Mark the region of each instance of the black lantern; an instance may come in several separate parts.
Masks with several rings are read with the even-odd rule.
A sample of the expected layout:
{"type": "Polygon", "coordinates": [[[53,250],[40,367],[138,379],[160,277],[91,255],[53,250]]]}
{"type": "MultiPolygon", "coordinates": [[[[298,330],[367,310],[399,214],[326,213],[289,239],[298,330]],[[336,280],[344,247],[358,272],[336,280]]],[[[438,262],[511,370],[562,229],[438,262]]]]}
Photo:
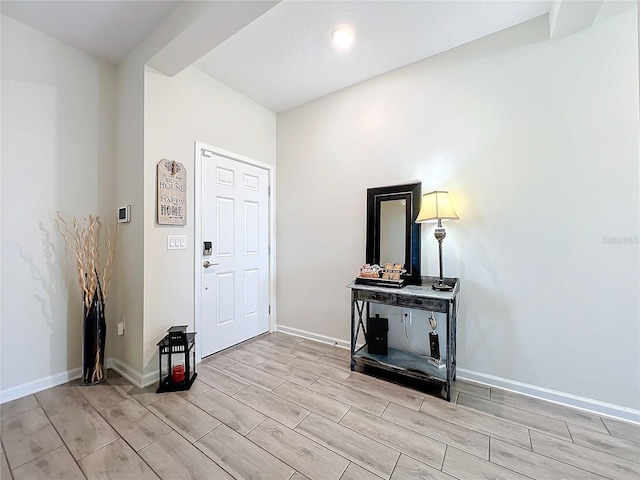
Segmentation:
{"type": "Polygon", "coordinates": [[[197,375],[195,371],[195,338],[196,332],[190,333],[187,332],[187,326],[172,326],[167,332],[169,333],[157,344],[159,348],[159,386],[156,393],[171,392],[178,391],[189,390],[197,375]]]}

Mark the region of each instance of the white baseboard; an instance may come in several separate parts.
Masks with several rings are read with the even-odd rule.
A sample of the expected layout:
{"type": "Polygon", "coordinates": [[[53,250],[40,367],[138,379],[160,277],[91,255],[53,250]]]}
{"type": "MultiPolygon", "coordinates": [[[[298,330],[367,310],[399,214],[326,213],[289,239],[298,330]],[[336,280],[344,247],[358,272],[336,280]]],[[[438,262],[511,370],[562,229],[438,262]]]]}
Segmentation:
{"type": "Polygon", "coordinates": [[[145,388],[158,382],[158,370],[142,374],[127,364],[111,357],[108,362],[108,367],[111,368],[135,385],[140,388],[145,388]]]}
{"type": "Polygon", "coordinates": [[[640,410],[637,410],[571,394],[491,375],[462,368],[457,368],[457,378],[493,387],[504,389],[528,396],[541,399],[586,411],[602,416],[620,419],[640,424],[640,410]]]}
{"type": "Polygon", "coordinates": [[[316,341],[349,349],[351,344],[347,341],[327,336],[306,331],[290,327],[285,326],[278,324],[276,327],[276,331],[316,341]]]}
{"type": "Polygon", "coordinates": [[[156,371],[149,372],[143,375],[142,388],[144,388],[154,384],[158,383],[159,375],[159,374],[158,370],[154,370],[156,371]]]}
{"type": "Polygon", "coordinates": [[[0,391],[0,403],[4,403],[10,401],[48,389],[77,379],[82,378],[82,369],[79,367],[74,369],[37,380],[13,387],[0,391]]]}
{"type": "MultiPolygon", "coordinates": [[[[0,391],[0,403],[4,403],[29,395],[82,378],[82,369],[79,367],[67,371],[0,391]]],[[[142,375],[130,366],[114,358],[108,358],[106,361],[107,369],[111,368],[136,386],[143,386],[142,375]]],[[[157,379],[157,371],[155,375],[149,385],[154,383],[157,379]]]]}
{"type": "MultiPolygon", "coordinates": [[[[583,410],[602,416],[620,419],[640,424],[640,410],[633,409],[570,394],[503,378],[458,367],[456,372],[457,378],[470,381],[492,387],[499,388],[583,410]]],[[[342,340],[286,326],[278,325],[276,331],[316,341],[349,348],[349,341],[342,340]]]]}
{"type": "Polygon", "coordinates": [[[138,387],[142,387],[142,375],[137,370],[125,363],[115,358],[109,358],[107,361],[107,367],[112,369],[115,371],[134,385],[138,387]]]}

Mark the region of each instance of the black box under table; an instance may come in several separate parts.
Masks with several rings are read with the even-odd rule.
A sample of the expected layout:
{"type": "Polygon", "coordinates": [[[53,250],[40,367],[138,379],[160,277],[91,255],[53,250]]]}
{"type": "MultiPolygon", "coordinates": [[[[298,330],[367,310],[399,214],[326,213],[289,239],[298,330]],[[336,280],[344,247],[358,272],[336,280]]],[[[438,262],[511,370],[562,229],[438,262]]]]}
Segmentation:
{"type": "Polygon", "coordinates": [[[388,318],[381,318],[378,314],[374,317],[367,317],[367,334],[368,354],[388,355],[388,318]]]}

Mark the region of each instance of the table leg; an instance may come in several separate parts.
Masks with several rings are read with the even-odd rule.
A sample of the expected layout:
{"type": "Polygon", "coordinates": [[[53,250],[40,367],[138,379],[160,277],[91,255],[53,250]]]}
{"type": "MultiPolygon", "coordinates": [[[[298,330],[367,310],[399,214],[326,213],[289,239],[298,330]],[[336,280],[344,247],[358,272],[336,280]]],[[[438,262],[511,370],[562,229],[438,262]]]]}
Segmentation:
{"type": "Polygon", "coordinates": [[[356,338],[355,337],[355,309],[356,303],[355,294],[352,289],[351,312],[351,338],[350,343],[351,357],[350,368],[353,372],[355,368],[355,358],[354,360],[356,338]]]}

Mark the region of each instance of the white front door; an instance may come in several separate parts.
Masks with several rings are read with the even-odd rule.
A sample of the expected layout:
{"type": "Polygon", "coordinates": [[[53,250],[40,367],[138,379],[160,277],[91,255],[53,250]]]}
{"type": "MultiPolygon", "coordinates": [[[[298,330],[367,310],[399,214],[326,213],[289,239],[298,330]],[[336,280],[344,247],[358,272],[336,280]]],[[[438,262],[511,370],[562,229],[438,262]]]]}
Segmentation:
{"type": "Polygon", "coordinates": [[[225,154],[201,149],[201,203],[200,208],[201,244],[196,246],[196,259],[201,258],[199,263],[201,296],[201,357],[209,355],[265,332],[269,329],[269,171],[225,154]],[[204,248],[211,246],[210,255],[204,248]]]}

